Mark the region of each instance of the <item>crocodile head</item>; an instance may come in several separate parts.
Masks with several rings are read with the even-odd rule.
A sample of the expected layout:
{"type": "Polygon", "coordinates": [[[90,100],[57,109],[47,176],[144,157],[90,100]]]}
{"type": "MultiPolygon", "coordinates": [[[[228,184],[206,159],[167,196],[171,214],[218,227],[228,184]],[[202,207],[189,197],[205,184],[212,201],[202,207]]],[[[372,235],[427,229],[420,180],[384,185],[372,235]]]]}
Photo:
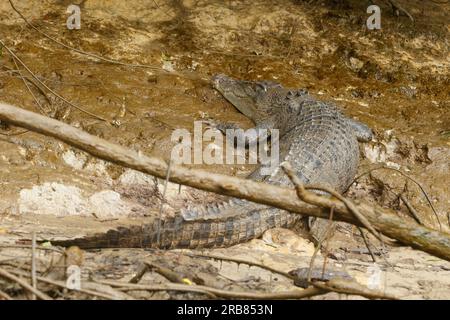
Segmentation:
{"type": "Polygon", "coordinates": [[[213,87],[217,90],[232,104],[241,112],[255,122],[267,115],[269,104],[265,103],[266,101],[271,100],[267,98],[274,93],[275,89],[282,88],[280,84],[274,82],[266,81],[257,82],[237,80],[221,74],[212,77],[213,87]]]}

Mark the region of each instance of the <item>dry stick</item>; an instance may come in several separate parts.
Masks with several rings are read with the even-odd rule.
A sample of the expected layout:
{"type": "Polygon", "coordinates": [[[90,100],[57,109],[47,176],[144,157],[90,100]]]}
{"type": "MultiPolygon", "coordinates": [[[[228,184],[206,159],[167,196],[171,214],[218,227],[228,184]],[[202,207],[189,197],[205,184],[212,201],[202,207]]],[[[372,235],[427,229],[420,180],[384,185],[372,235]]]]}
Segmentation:
{"type": "MultiPolygon", "coordinates": [[[[31,252],[32,250],[31,259],[31,279],[32,285],[34,289],[37,289],[36,272],[36,234],[33,230],[32,235],[32,245],[31,252]]],[[[36,300],[36,297],[33,293],[32,298],[32,300],[36,300]]]]}
{"type": "MultiPolygon", "coordinates": [[[[326,208],[335,207],[334,220],[347,222],[361,227],[361,222],[355,218],[353,213],[339,200],[318,195],[313,192],[307,192],[308,198],[313,200],[322,207],[312,206],[303,202],[298,198],[295,190],[287,188],[210,172],[203,170],[196,170],[173,164],[169,181],[199,189],[233,197],[241,198],[251,201],[279,208],[294,213],[328,219],[328,212],[326,208]]],[[[56,138],[99,158],[129,168],[164,179],[167,173],[168,166],[166,162],[158,158],[148,157],[139,152],[114,144],[106,140],[99,138],[59,121],[16,107],[0,102],[0,120],[56,138]]],[[[356,205],[358,209],[374,227],[385,235],[412,247],[421,250],[450,261],[450,235],[445,233],[422,226],[412,221],[406,221],[395,215],[394,211],[359,201],[356,205]]]]}
{"type": "Polygon", "coordinates": [[[319,198],[313,196],[311,197],[311,193],[307,193],[305,189],[311,189],[318,190],[326,192],[330,194],[339,200],[343,202],[350,212],[352,212],[356,219],[378,239],[383,242],[381,235],[375,230],[371,224],[364,215],[362,215],[353,203],[335,191],[330,188],[321,186],[309,185],[306,188],[293,170],[291,166],[288,162],[283,162],[281,166],[283,170],[289,178],[294,185],[296,189],[298,197],[305,202],[309,203],[313,205],[321,206],[322,204],[319,198]]]}
{"type": "Polygon", "coordinates": [[[162,10],[162,9],[156,1],[157,0],[153,0],[153,2],[158,9],[166,15],[171,18],[175,18],[173,16],[169,15],[166,11],[162,10]]]}
{"type": "MultiPolygon", "coordinates": [[[[102,84],[103,86],[103,82],[99,79],[97,81],[85,82],[72,82],[61,80],[54,79],[46,77],[40,76],[37,77],[41,79],[41,81],[45,81],[47,83],[60,83],[68,86],[79,87],[85,86],[88,87],[93,87],[102,84]]],[[[38,86],[36,84],[32,78],[27,76],[24,76],[24,78],[37,87],[44,96],[43,90],[38,86]]],[[[6,69],[9,73],[16,74],[18,73],[16,69],[13,69],[7,66],[3,65],[2,67],[6,69]]]]}
{"type": "Polygon", "coordinates": [[[126,66],[133,67],[147,68],[157,70],[163,70],[162,68],[154,66],[148,65],[138,64],[134,64],[126,63],[111,59],[107,58],[91,53],[69,46],[58,40],[57,40],[39,29],[29,22],[25,17],[20,11],[16,9],[12,1],[8,0],[12,8],[22,19],[26,24],[45,37],[61,46],[65,48],[76,52],[80,54],[84,55],[100,60],[110,63],[120,65],[126,66]]]}
{"type": "Polygon", "coordinates": [[[159,291],[177,291],[194,292],[212,295],[224,298],[239,299],[300,299],[323,294],[329,291],[313,287],[306,289],[297,289],[290,291],[270,293],[241,292],[229,291],[201,285],[189,285],[172,283],[153,285],[146,285],[132,284],[124,282],[105,280],[95,280],[95,282],[121,288],[121,290],[127,291],[136,290],[159,291]]]}
{"type": "Polygon", "coordinates": [[[327,282],[317,281],[310,282],[313,286],[321,289],[346,294],[357,295],[362,296],[369,299],[378,299],[399,300],[399,298],[391,295],[387,295],[381,292],[374,290],[372,290],[360,284],[355,281],[348,280],[340,278],[334,278],[327,282]]]}
{"type": "Polygon", "coordinates": [[[402,171],[398,169],[386,166],[387,165],[383,165],[372,168],[361,174],[354,179],[352,183],[353,183],[361,178],[361,177],[371,173],[371,172],[382,169],[391,170],[399,173],[406,178],[411,181],[419,187],[424,195],[432,210],[439,224],[440,229],[442,232],[442,226],[437,212],[428,194],[425,190],[421,183],[420,183],[416,180],[402,171]]]}
{"type": "Polygon", "coordinates": [[[407,199],[404,195],[403,192],[401,195],[400,193],[400,198],[406,206],[408,210],[416,222],[422,225],[424,225],[419,216],[419,215],[415,209],[407,199]]]}
{"type": "Polygon", "coordinates": [[[289,48],[288,48],[286,56],[285,55],[285,59],[286,61],[289,57],[290,56],[293,44],[293,43],[292,39],[297,30],[298,26],[298,22],[296,19],[295,22],[292,27],[291,31],[289,35],[289,48]]]}
{"type": "MultiPolygon", "coordinates": [[[[28,81],[35,86],[36,89],[43,95],[47,102],[51,105],[52,103],[50,99],[42,88],[35,82],[33,78],[23,75],[22,74],[22,78],[28,81]]],[[[11,73],[15,73],[19,74],[19,69],[15,70],[5,65],[1,66],[7,70],[7,71],[11,73]]]]}
{"type": "Polygon", "coordinates": [[[163,206],[165,201],[165,197],[167,189],[168,181],[169,183],[170,172],[172,161],[171,157],[169,160],[169,163],[167,169],[167,173],[165,179],[164,187],[163,191],[159,213],[158,225],[157,236],[157,242],[159,246],[160,240],[161,226],[162,220],[162,216],[163,206]]]}
{"type": "MultiPolygon", "coordinates": [[[[285,163],[281,165],[283,169],[289,177],[295,186],[299,197],[307,203],[306,199],[301,198],[305,196],[305,189],[312,189],[324,191],[330,194],[336,198],[342,201],[361,223],[367,229],[380,241],[384,248],[384,240],[379,233],[375,231],[375,230],[367,219],[360,213],[355,205],[349,200],[330,188],[318,186],[312,186],[312,185],[305,187],[302,184],[300,180],[297,176],[293,171],[289,163],[285,163]]],[[[374,259],[374,256],[368,244],[368,242],[362,230],[358,227],[360,231],[363,238],[365,244],[369,252],[374,259]]],[[[386,262],[389,266],[389,264],[385,257],[386,262]]],[[[315,204],[312,201],[311,204],[315,204]]]]}
{"type": "Polygon", "coordinates": [[[142,263],[144,264],[140,265],[136,273],[129,281],[129,283],[136,284],[140,281],[145,274],[149,271],[149,267],[146,263],[142,263]]]}
{"type": "Polygon", "coordinates": [[[0,40],[0,44],[7,50],[9,54],[21,64],[30,74],[34,79],[50,92],[57,97],[66,103],[70,106],[97,119],[103,121],[107,121],[106,119],[82,108],[76,105],[65,98],[49,87],[34,74],[28,67],[10,48],[6,46],[2,40],[0,40]]]}
{"type": "Polygon", "coordinates": [[[26,290],[30,292],[35,295],[42,300],[52,300],[49,296],[39,290],[34,288],[26,282],[7,271],[2,268],[0,268],[0,277],[16,282],[26,290]]]}
{"type": "Polygon", "coordinates": [[[26,79],[25,79],[20,70],[16,60],[17,59],[13,58],[13,61],[15,65],[20,78],[21,78],[27,89],[31,95],[38,106],[38,107],[42,114],[43,112],[45,115],[44,110],[41,104],[29,86],[26,79]]]}
{"type": "Polygon", "coordinates": [[[159,274],[168,280],[173,283],[185,283],[183,277],[172,270],[157,263],[152,261],[143,262],[148,266],[149,270],[153,271],[159,274]]]}
{"type": "MultiPolygon", "coordinates": [[[[93,296],[100,297],[105,299],[112,300],[117,299],[114,297],[100,292],[92,291],[94,290],[84,289],[82,288],[78,290],[79,289],[72,289],[68,288],[65,282],[61,281],[54,280],[47,278],[39,276],[37,276],[37,280],[42,282],[60,287],[64,289],[66,289],[78,292],[87,294],[93,296]]],[[[12,270],[9,272],[18,275],[26,275],[26,272],[19,270],[12,270]]]]}
{"type": "Polygon", "coordinates": [[[13,300],[13,298],[3,291],[0,290],[0,300],[13,300]]]}
{"type": "Polygon", "coordinates": [[[414,23],[415,21],[413,17],[408,11],[392,0],[388,0],[388,1],[391,5],[393,9],[403,13],[414,23]]]}
{"type": "MultiPolygon", "coordinates": [[[[369,221],[359,212],[354,204],[349,200],[345,198],[341,195],[335,191],[331,189],[318,186],[314,186],[310,185],[308,187],[304,187],[300,180],[297,176],[293,171],[289,163],[285,163],[281,165],[283,169],[290,179],[296,188],[299,198],[307,202],[304,198],[305,193],[305,189],[312,189],[324,191],[330,194],[336,198],[342,201],[347,207],[364,226],[375,236],[381,241],[382,245],[384,244],[383,240],[380,234],[374,230],[369,221]]],[[[376,261],[375,257],[370,247],[367,239],[362,229],[358,227],[364,242],[375,263],[376,261]]],[[[310,281],[310,275],[312,266],[311,262],[310,269],[308,275],[308,281],[310,281]]],[[[330,220],[332,220],[332,216],[334,207],[331,207],[330,220]]],[[[325,264],[327,256],[325,256],[323,271],[322,276],[323,276],[325,269],[325,264]]],[[[328,243],[328,229],[326,238],[328,243]]]]}
{"type": "Polygon", "coordinates": [[[291,275],[287,272],[282,271],[263,264],[262,263],[254,262],[238,258],[228,257],[213,254],[207,253],[187,253],[180,251],[183,254],[192,257],[200,257],[224,261],[234,262],[238,264],[245,264],[249,266],[254,266],[270,271],[270,272],[279,274],[290,279],[294,279],[294,276],[291,275]]]}
{"type": "MultiPolygon", "coordinates": [[[[329,242],[333,235],[333,228],[335,225],[333,221],[333,219],[334,207],[331,207],[330,210],[329,226],[327,232],[325,248],[324,253],[324,258],[322,272],[322,278],[324,277],[325,273],[326,266],[328,255],[329,242]]],[[[308,279],[311,279],[309,278],[310,276],[311,270],[310,268],[308,279]]]]}
{"type": "Polygon", "coordinates": [[[359,227],[358,228],[358,229],[360,233],[364,243],[370,254],[374,263],[377,263],[376,258],[369,245],[369,242],[363,230],[359,227]]]}
{"type": "MultiPolygon", "coordinates": [[[[329,223],[326,230],[323,235],[322,238],[319,239],[312,256],[310,262],[308,271],[307,276],[307,281],[310,282],[311,280],[312,271],[314,266],[314,263],[323,241],[327,240],[331,236],[334,225],[332,218],[332,216],[334,212],[334,208],[333,206],[330,210],[329,223]]],[[[325,259],[322,271],[323,270],[324,272],[325,268],[325,259]]],[[[322,276],[323,278],[324,273],[323,271],[322,276]]]]}
{"type": "MultiPolygon", "coordinates": [[[[25,249],[29,249],[33,247],[31,245],[13,244],[0,244],[0,248],[12,248],[25,249]]],[[[60,254],[64,254],[64,250],[59,249],[55,247],[36,246],[35,249],[47,251],[52,251],[60,253],[60,254]]]]}
{"type": "MultiPolygon", "coordinates": [[[[25,133],[29,132],[29,130],[24,130],[22,131],[10,133],[6,133],[0,132],[0,135],[6,136],[8,137],[21,135],[25,133]]],[[[10,140],[8,139],[3,139],[1,140],[10,142],[10,140]]]]}

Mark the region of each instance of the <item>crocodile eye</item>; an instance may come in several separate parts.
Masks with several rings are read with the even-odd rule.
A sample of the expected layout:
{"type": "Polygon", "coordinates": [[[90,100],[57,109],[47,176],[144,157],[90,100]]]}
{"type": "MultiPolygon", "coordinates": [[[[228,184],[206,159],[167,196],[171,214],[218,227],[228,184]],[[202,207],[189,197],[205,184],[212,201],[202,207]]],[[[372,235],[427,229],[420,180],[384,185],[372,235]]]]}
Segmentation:
{"type": "Polygon", "coordinates": [[[296,94],[298,95],[296,96],[301,96],[309,94],[308,90],[306,89],[299,89],[296,94]]]}
{"type": "Polygon", "coordinates": [[[266,82],[258,82],[257,84],[256,82],[257,89],[261,90],[265,92],[267,92],[268,87],[266,82]]]}

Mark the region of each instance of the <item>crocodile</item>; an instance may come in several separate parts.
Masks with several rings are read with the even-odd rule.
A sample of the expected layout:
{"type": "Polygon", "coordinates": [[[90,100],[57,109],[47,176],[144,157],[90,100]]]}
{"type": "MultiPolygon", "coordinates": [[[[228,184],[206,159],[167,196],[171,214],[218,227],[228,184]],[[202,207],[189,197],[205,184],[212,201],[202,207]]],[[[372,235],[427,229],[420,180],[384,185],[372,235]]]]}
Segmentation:
{"type": "MultiPolygon", "coordinates": [[[[356,173],[359,161],[359,150],[358,141],[369,141],[372,137],[372,130],[364,124],[344,116],[334,104],[317,100],[304,89],[291,89],[270,81],[246,81],[234,79],[224,75],[217,75],[212,78],[213,87],[238,110],[254,122],[256,134],[248,139],[249,144],[253,143],[272,129],[279,129],[279,152],[280,160],[289,162],[303,183],[328,186],[342,193],[349,187],[356,173]]],[[[68,240],[52,241],[53,245],[68,246],[77,246],[84,249],[95,248],[130,248],[134,247],[167,249],[182,248],[204,248],[227,247],[259,237],[267,230],[276,227],[290,228],[300,219],[300,215],[276,208],[240,199],[233,198],[228,201],[214,204],[206,207],[186,208],[174,217],[155,219],[151,223],[119,228],[102,233],[68,240]]],[[[275,185],[293,186],[279,165],[275,166],[269,175],[262,175],[259,167],[249,175],[249,179],[260,181],[275,185]]],[[[220,129],[235,127],[225,123],[220,129]]]]}

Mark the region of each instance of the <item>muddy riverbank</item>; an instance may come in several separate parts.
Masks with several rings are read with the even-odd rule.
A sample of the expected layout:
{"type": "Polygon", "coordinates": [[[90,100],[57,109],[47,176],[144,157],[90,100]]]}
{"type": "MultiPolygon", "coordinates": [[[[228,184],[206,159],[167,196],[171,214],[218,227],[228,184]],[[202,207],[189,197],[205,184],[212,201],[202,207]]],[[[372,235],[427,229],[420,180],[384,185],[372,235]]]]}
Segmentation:
{"type": "MultiPolygon", "coordinates": [[[[193,130],[194,121],[210,120],[232,122],[248,129],[253,124],[214,91],[209,82],[212,75],[222,73],[241,79],[275,81],[289,87],[306,88],[319,99],[336,103],[346,115],[366,123],[375,131],[374,141],[361,145],[360,175],[375,165],[385,164],[406,173],[421,184],[435,208],[435,213],[418,185],[393,170],[376,170],[360,178],[346,194],[352,198],[362,198],[394,209],[405,219],[413,219],[401,195],[416,209],[424,225],[450,232],[450,82],[449,37],[450,5],[423,1],[400,1],[416,20],[413,24],[407,16],[396,17],[381,0],[382,30],[367,30],[365,22],[367,15],[364,1],[221,1],[217,0],[151,1],[88,0],[81,5],[81,30],[68,30],[66,25],[68,1],[44,1],[16,3],[17,9],[37,28],[56,40],[78,49],[122,62],[117,64],[100,61],[61,46],[29,27],[6,0],[0,4],[0,39],[16,53],[41,81],[75,104],[108,121],[103,121],[70,107],[50,93],[37,90],[30,75],[21,68],[36,98],[29,93],[6,50],[1,49],[0,90],[1,100],[69,123],[90,133],[150,155],[168,159],[173,145],[171,134],[176,129],[193,130]],[[124,64],[141,64],[147,67],[135,67],[124,64]]],[[[68,238],[139,222],[159,212],[162,185],[152,178],[93,158],[56,140],[0,123],[0,242],[12,243],[35,232],[42,238],[68,238]]],[[[385,288],[405,298],[450,298],[449,263],[400,246],[389,251],[387,258],[394,268],[383,267],[387,281],[385,288]]],[[[286,270],[308,265],[312,243],[290,231],[276,230],[265,237],[220,253],[241,255],[286,270]]],[[[200,274],[205,283],[212,283],[219,277],[223,287],[265,290],[272,287],[265,272],[239,273],[235,264],[225,264],[223,269],[203,259],[193,270],[186,267],[198,261],[178,257],[180,272],[200,274]]],[[[340,232],[333,248],[336,253],[333,263],[354,271],[361,281],[367,281],[370,255],[353,250],[361,244],[357,231],[349,228],[340,232]]],[[[124,267],[108,274],[117,279],[127,279],[145,253],[139,250],[104,251],[99,254],[86,253],[86,267],[91,273],[114,260],[124,267]]],[[[212,202],[216,197],[187,188],[169,185],[163,214],[174,215],[185,205],[212,202]]],[[[253,168],[249,165],[195,165],[216,172],[244,176],[253,168]]],[[[172,257],[173,253],[157,253],[156,258],[172,257]]],[[[277,288],[286,289],[290,284],[283,280],[277,288]]],[[[165,293],[144,298],[169,298],[165,293]]],[[[146,280],[162,280],[151,273],[146,280]]]]}

